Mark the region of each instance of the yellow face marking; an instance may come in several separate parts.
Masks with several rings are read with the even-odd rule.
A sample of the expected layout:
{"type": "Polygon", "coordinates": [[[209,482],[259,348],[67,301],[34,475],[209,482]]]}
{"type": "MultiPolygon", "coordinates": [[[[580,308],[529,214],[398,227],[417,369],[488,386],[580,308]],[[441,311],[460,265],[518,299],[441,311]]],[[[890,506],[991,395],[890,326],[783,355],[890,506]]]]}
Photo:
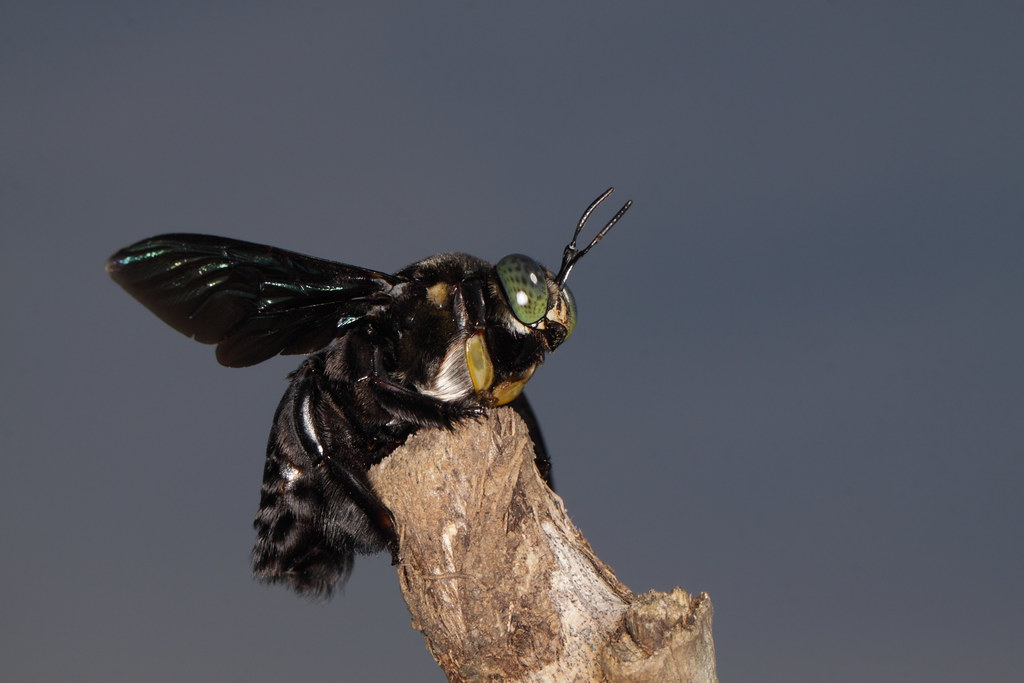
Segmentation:
{"type": "Polygon", "coordinates": [[[494,368],[482,333],[477,333],[468,338],[465,344],[467,367],[475,390],[480,394],[490,388],[494,378],[494,368]]]}
{"type": "Polygon", "coordinates": [[[504,381],[495,386],[491,393],[496,405],[504,405],[515,399],[522,391],[525,385],[532,376],[536,366],[531,366],[528,370],[517,378],[504,381]]]}
{"type": "Polygon", "coordinates": [[[503,381],[492,387],[494,379],[494,368],[482,333],[476,333],[467,339],[465,346],[467,368],[475,390],[486,405],[505,405],[519,396],[528,380],[533,376],[536,366],[532,366],[518,376],[503,381]]]}
{"type": "Polygon", "coordinates": [[[500,406],[508,403],[515,399],[521,393],[526,382],[522,379],[517,381],[509,381],[503,382],[494,388],[492,395],[496,405],[500,406]]]}

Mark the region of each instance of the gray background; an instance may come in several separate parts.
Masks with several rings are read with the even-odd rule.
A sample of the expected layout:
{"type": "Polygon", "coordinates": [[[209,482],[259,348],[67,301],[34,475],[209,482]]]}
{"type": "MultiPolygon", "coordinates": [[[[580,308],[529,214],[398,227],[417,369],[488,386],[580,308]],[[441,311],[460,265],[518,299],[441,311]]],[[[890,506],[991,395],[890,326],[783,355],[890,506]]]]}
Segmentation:
{"type": "Polygon", "coordinates": [[[983,2],[380,3],[373,8],[335,3],[5,2],[0,10],[0,206],[4,361],[0,660],[9,681],[442,680],[410,622],[386,557],[361,558],[345,593],[325,606],[250,580],[248,562],[266,435],[294,357],[243,370],[221,369],[210,350],[171,331],[111,283],[101,267],[120,246],[165,231],[209,232],[262,242],[390,271],[437,251],[462,250],[493,260],[520,250],[554,266],[582,208],[609,184],[637,203],[625,220],[572,274],[582,318],[573,339],[555,354],[528,387],[553,453],[560,494],[595,548],[634,590],[684,588],[712,593],[720,671],[724,681],[1017,680],[1024,663],[1022,392],[1024,208],[1024,10],[1019,2],[983,2]]]}

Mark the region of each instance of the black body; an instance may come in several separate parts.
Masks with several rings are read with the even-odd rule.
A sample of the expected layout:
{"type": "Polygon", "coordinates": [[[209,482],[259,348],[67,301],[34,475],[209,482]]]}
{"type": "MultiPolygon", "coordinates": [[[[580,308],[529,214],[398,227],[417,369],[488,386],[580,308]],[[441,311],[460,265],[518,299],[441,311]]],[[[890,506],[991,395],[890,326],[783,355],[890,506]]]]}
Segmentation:
{"type": "MultiPolygon", "coordinates": [[[[276,413],[269,440],[259,510],[254,525],[259,535],[253,554],[255,576],[265,581],[286,583],[301,593],[326,595],[348,575],[355,554],[398,549],[393,520],[370,486],[366,472],[421,427],[451,428],[495,405],[510,404],[525,417],[537,448],[537,466],[550,484],[550,466],[534,417],[520,391],[539,363],[573,331],[576,306],[563,282],[575,261],[601,238],[628,207],[628,203],[584,251],[576,252],[574,236],[557,277],[526,257],[512,255],[495,266],[466,254],[438,254],[390,275],[228,238],[186,234],[157,236],[121,250],[107,262],[112,278],[173,328],[204,343],[217,344],[217,360],[230,367],[250,366],[280,353],[310,354],[295,372],[276,413]]],[[[593,203],[577,227],[577,236],[588,214],[610,191],[593,203]]]]}

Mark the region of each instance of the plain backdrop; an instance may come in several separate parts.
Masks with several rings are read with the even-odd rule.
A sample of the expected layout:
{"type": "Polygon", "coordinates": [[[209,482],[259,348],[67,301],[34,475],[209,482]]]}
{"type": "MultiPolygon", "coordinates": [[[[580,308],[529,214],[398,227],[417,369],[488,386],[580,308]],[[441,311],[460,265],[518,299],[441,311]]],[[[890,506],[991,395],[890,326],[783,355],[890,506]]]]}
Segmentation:
{"type": "Polygon", "coordinates": [[[1024,458],[1024,313],[1024,7],[1018,2],[466,2],[419,3],[270,2],[6,2],[0,5],[0,272],[3,296],[3,445],[0,460],[0,662],[9,681],[441,681],[442,677],[411,625],[387,557],[360,558],[345,592],[324,605],[252,581],[248,561],[267,431],[295,356],[236,371],[217,366],[212,351],[167,328],[107,279],[102,262],[126,243],[171,230],[219,233],[390,272],[438,251],[465,251],[490,260],[519,251],[555,267],[581,210],[609,184],[619,189],[597,220],[631,197],[635,208],[571,276],[581,318],[574,335],[537,374],[527,389],[545,431],[561,496],[600,556],[635,590],[683,588],[712,594],[720,675],[727,681],[1011,681],[1024,669],[1024,458]]]}

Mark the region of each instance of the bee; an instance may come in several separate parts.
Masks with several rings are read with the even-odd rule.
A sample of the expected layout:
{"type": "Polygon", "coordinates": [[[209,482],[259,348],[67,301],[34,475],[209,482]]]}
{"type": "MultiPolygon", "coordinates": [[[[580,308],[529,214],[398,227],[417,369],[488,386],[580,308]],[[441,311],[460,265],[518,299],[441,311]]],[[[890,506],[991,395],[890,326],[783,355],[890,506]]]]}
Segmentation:
{"type": "Polygon", "coordinates": [[[308,354],[295,372],[276,412],[268,441],[253,555],[254,574],[262,581],[286,584],[303,595],[327,595],[349,575],[355,555],[389,550],[397,557],[397,537],[393,518],[373,490],[366,473],[421,427],[452,429],[496,406],[509,404],[525,418],[536,447],[536,465],[550,485],[550,462],[523,388],[543,360],[573,333],[578,309],[565,281],[576,263],[607,234],[632,204],[628,201],[582,250],[575,243],[592,212],[615,190],[610,188],[587,206],[564,253],[557,275],[522,253],[506,256],[494,264],[463,253],[439,253],[390,274],[233,239],[197,234],[168,234],[147,239],[116,252],[105,265],[112,279],[167,324],[202,343],[216,345],[216,360],[228,367],[251,366],[279,354],[308,354]]]}

